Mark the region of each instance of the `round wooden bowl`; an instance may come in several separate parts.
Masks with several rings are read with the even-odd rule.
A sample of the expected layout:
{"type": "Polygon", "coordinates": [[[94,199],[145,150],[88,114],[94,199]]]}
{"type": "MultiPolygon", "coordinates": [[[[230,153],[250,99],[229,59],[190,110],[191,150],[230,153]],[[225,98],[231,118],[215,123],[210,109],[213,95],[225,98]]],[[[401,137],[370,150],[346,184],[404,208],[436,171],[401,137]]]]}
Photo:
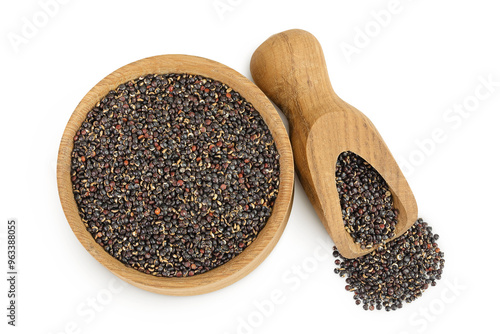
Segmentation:
{"type": "Polygon", "coordinates": [[[57,177],[60,200],[68,222],[77,238],[91,255],[118,277],[135,286],[153,292],[170,295],[193,295],[207,293],[227,286],[242,278],[258,266],[273,249],[283,232],[291,210],[294,187],[294,168],[292,151],[286,130],[275,108],[261,90],[245,77],[231,68],[214,61],[199,57],[183,55],[161,55],[140,60],[120,68],[103,79],[86,94],[73,113],[65,129],[60,145],[57,166],[57,177]],[[93,238],[86,228],[80,217],[73,193],[70,176],[71,170],[71,155],[73,148],[73,139],[89,111],[111,90],[123,83],[148,74],[166,74],[168,73],[184,73],[201,75],[224,83],[239,93],[258,110],[273,135],[280,157],[280,182],[278,195],[274,205],[272,213],[265,226],[259,233],[256,239],[241,253],[226,263],[205,273],[188,277],[172,278],[158,277],[140,272],[127,266],[106,252],[93,238]]]}

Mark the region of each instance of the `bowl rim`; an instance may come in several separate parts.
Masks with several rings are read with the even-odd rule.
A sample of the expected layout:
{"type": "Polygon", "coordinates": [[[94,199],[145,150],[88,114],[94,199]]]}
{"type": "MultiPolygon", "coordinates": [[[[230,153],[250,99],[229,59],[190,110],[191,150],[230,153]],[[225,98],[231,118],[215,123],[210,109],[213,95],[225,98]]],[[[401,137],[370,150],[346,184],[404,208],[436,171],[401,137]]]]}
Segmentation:
{"type": "Polygon", "coordinates": [[[67,220],[74,234],[86,250],[100,263],[118,277],[135,286],[153,292],[170,295],[196,295],[218,290],[239,280],[251,272],[269,255],[281,236],[287,223],[292,206],[294,190],[294,165],[291,145],[284,125],[278,113],[270,101],[258,87],[244,76],[230,67],[209,59],[189,55],[171,54],[144,58],[121,67],[108,75],[94,86],[83,98],[73,112],[66,126],[60,143],[57,164],[57,179],[60,201],[67,220]],[[73,139],[88,113],[108,92],[115,89],[122,83],[150,74],[167,74],[178,73],[196,74],[219,81],[227,85],[250,102],[261,115],[272,134],[280,156],[280,184],[272,213],[265,226],[259,233],[256,239],[242,252],[224,264],[207,272],[189,277],[171,278],[153,276],[127,266],[109,254],[95,241],[87,230],[78,213],[78,208],[73,194],[71,178],[71,155],[73,148],[73,139]]]}

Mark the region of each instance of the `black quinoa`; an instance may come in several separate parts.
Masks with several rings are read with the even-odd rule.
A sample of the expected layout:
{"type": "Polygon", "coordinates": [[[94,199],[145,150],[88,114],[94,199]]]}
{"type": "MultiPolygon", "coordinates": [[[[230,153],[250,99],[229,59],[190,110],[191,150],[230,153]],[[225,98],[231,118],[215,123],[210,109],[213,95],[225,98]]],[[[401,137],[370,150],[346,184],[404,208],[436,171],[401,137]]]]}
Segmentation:
{"type": "Polygon", "coordinates": [[[71,171],[74,195],[82,221],[97,243],[107,252],[128,266],[151,275],[169,277],[190,276],[208,271],[225,263],[240,253],[253,242],[270,217],[279,186],[279,155],[271,133],[260,115],[248,101],[225,84],[202,76],[183,74],[155,75],[141,77],[123,84],[103,97],[89,113],[74,137],[71,171]]]}
{"type": "Polygon", "coordinates": [[[387,243],[370,253],[359,258],[353,259],[343,258],[334,246],[333,256],[340,259],[334,272],[342,277],[346,277],[346,290],[354,292],[354,298],[357,305],[363,304],[365,309],[373,309],[390,311],[402,308],[404,302],[409,303],[420,297],[429,286],[434,286],[441,277],[445,262],[443,253],[436,242],[440,236],[432,233],[432,229],[423,219],[418,219],[416,223],[403,235],[387,243]]]}
{"type": "Polygon", "coordinates": [[[377,245],[382,243],[395,236],[395,229],[398,219],[398,210],[394,208],[392,195],[386,182],[374,168],[362,158],[354,153],[349,151],[345,151],[339,155],[336,165],[336,186],[339,195],[345,229],[351,236],[356,244],[360,244],[361,249],[370,249],[377,245]]]}

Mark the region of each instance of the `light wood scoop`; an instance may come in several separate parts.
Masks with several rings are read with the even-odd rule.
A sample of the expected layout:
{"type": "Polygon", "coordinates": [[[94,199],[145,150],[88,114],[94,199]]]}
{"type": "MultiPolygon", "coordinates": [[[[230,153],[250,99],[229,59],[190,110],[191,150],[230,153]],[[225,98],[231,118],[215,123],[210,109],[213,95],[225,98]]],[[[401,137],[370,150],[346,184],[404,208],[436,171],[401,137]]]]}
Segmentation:
{"type": "Polygon", "coordinates": [[[417,205],[412,192],[403,174],[378,131],[369,119],[359,111],[338,97],[331,86],[322,49],[316,38],[311,34],[302,30],[290,30],[272,36],[257,49],[251,58],[251,71],[254,81],[264,92],[283,112],[289,121],[290,133],[296,168],[300,180],[320,219],[343,257],[352,258],[359,257],[372,251],[377,248],[362,249],[344,228],[339,197],[336,186],[335,173],[337,157],[344,151],[350,151],[360,156],[375,168],[387,183],[393,196],[395,208],[399,210],[394,239],[404,233],[417,219],[417,205]]]}

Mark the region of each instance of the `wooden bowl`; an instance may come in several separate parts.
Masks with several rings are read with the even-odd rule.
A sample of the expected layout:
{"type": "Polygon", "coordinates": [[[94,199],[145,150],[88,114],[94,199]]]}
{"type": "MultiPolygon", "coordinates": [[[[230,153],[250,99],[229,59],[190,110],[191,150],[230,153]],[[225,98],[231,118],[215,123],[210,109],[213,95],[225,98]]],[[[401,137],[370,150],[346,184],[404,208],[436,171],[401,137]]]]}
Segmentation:
{"type": "Polygon", "coordinates": [[[261,90],[245,77],[231,68],[217,62],[199,57],[183,55],[161,55],[140,60],[120,68],[103,79],[86,94],[73,113],[65,129],[60,145],[57,166],[57,177],[60,200],[68,222],[77,238],[90,254],[114,274],[129,283],[143,289],[153,292],[170,295],[193,295],[206,293],[228,286],[248,274],[262,262],[275,246],[285,227],[291,210],[294,187],[294,168],[292,150],[286,130],[275,108],[261,90]],[[73,138],[85,119],[87,114],[109,91],[126,82],[148,74],[166,74],[169,73],[184,73],[200,75],[222,82],[238,92],[258,110],[273,135],[280,157],[280,182],[278,195],[271,214],[265,226],[251,244],[237,256],[226,263],[205,273],[188,277],[172,278],[158,277],[140,272],[127,266],[106,252],[93,238],[81,220],[73,193],[70,176],[71,170],[71,156],[73,148],[73,138]]]}

